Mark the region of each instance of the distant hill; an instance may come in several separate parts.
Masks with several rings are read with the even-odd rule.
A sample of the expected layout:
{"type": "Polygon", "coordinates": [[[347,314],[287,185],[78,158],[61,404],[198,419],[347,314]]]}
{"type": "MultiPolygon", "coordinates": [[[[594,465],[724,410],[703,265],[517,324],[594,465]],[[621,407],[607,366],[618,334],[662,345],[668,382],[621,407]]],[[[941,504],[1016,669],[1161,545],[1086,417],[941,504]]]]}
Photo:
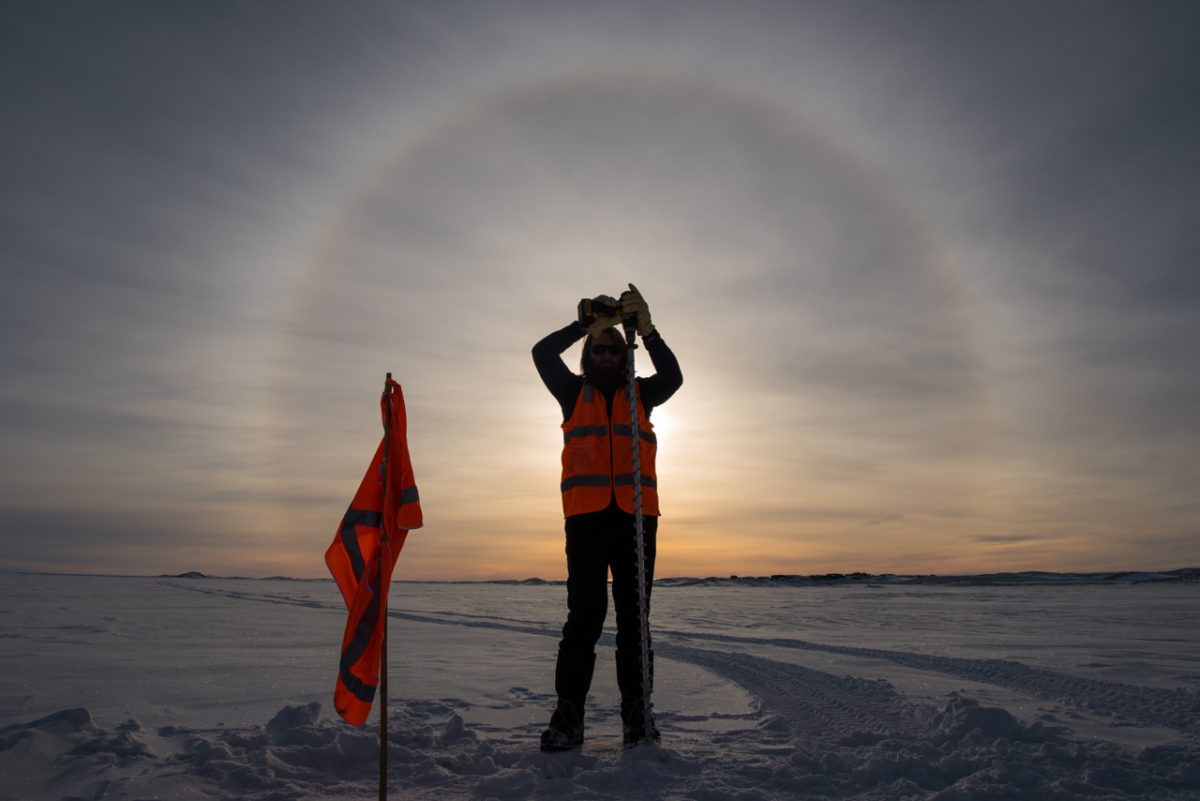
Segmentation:
{"type": "MultiPolygon", "coordinates": [[[[1083,573],[1028,571],[1023,572],[955,575],[935,575],[872,574],[863,572],[815,574],[778,574],[759,576],[657,577],[655,586],[778,586],[807,587],[868,586],[872,587],[916,585],[935,586],[1056,586],[1110,584],[1200,583],[1200,566],[1160,571],[1116,571],[1083,573]]],[[[152,576],[121,576],[110,574],[58,573],[50,571],[11,571],[18,574],[39,575],[67,575],[138,578],[200,579],[258,581],[331,582],[331,578],[299,578],[284,576],[257,577],[215,576],[196,571],[152,576]]],[[[398,583],[429,584],[488,584],[538,586],[543,585],[559,586],[565,584],[564,580],[531,577],[524,579],[427,580],[409,579],[397,580],[398,583]]]]}
{"type": "Polygon", "coordinates": [[[737,576],[697,578],[664,578],[654,580],[657,586],[732,585],[820,586],[843,585],[883,586],[910,585],[937,586],[1052,586],[1106,584],[1135,584],[1181,582],[1200,582],[1200,568],[1183,568],[1169,571],[1122,571],[1087,573],[1064,573],[1035,571],[968,575],[910,575],[855,573],[845,574],[835,573],[815,575],[780,574],[768,576],[737,576]]]}

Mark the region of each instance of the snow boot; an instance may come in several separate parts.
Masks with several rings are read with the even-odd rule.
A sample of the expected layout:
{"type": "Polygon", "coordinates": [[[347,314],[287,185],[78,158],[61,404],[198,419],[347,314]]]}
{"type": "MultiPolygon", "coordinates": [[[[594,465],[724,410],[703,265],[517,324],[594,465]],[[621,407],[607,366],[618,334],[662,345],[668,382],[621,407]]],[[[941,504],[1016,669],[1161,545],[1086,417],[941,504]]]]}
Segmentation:
{"type": "Polygon", "coordinates": [[[555,672],[555,691],[558,698],[584,698],[589,693],[594,671],[596,657],[594,652],[584,653],[571,653],[560,648],[557,656],[555,672]]]}
{"type": "Polygon", "coordinates": [[[594,671],[595,653],[575,653],[565,650],[560,646],[557,656],[555,674],[555,688],[558,699],[557,706],[552,716],[548,727],[541,736],[541,750],[548,752],[566,751],[579,747],[584,740],[584,710],[586,697],[589,691],[594,671]]]}
{"type": "Polygon", "coordinates": [[[644,698],[638,697],[634,698],[622,699],[621,706],[621,711],[623,726],[623,741],[625,749],[634,748],[646,742],[652,742],[656,743],[660,741],[660,733],[656,727],[652,704],[649,715],[649,720],[645,720],[644,698]]]}
{"type": "MultiPolygon", "coordinates": [[[[656,727],[652,707],[648,723],[644,720],[645,714],[642,684],[641,659],[639,651],[617,650],[616,658],[618,684],[621,694],[621,710],[624,744],[626,748],[635,747],[648,740],[658,742],[661,737],[656,727]]],[[[650,651],[648,657],[650,687],[652,691],[654,675],[654,652],[650,651]]]]}
{"type": "Polygon", "coordinates": [[[558,752],[571,750],[582,745],[584,738],[584,711],[585,697],[565,699],[560,696],[556,709],[552,715],[548,728],[541,735],[541,752],[558,752]]]}

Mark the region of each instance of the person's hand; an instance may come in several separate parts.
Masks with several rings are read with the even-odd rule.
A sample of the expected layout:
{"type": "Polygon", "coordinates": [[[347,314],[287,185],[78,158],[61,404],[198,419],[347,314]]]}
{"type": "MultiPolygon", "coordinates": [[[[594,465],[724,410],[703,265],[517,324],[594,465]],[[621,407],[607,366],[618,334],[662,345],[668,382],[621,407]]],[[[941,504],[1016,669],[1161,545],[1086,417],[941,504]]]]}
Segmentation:
{"type": "Polygon", "coordinates": [[[636,331],[643,339],[655,330],[652,323],[648,305],[637,288],[630,282],[629,289],[621,295],[620,302],[623,315],[636,315],[636,331]]]}
{"type": "Polygon", "coordinates": [[[615,315],[609,316],[596,316],[587,327],[588,334],[595,336],[608,328],[620,325],[621,304],[618,300],[606,295],[599,295],[592,299],[593,306],[603,306],[617,310],[615,315]]]}

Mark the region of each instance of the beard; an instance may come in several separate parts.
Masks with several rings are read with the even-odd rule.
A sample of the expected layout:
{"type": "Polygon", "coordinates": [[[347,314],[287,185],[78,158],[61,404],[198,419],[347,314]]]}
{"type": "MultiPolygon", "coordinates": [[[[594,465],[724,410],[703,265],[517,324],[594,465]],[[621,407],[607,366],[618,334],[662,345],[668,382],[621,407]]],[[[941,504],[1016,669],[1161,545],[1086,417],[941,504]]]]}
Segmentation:
{"type": "Polygon", "coordinates": [[[616,386],[622,382],[624,375],[623,364],[617,363],[598,364],[593,362],[588,365],[587,376],[592,383],[603,390],[610,389],[616,386]]]}

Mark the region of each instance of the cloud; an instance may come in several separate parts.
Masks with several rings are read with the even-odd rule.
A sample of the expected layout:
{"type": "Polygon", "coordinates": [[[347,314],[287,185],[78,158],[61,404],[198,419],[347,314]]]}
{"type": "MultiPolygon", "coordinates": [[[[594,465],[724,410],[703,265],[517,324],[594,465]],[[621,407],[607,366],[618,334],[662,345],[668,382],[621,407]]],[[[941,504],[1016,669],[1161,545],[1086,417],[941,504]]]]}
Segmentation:
{"type": "Polygon", "coordinates": [[[1029,542],[1034,542],[1041,539],[1035,536],[1026,534],[1005,534],[1001,535],[982,535],[974,537],[974,541],[984,544],[993,545],[1011,545],[1029,542]]]}

